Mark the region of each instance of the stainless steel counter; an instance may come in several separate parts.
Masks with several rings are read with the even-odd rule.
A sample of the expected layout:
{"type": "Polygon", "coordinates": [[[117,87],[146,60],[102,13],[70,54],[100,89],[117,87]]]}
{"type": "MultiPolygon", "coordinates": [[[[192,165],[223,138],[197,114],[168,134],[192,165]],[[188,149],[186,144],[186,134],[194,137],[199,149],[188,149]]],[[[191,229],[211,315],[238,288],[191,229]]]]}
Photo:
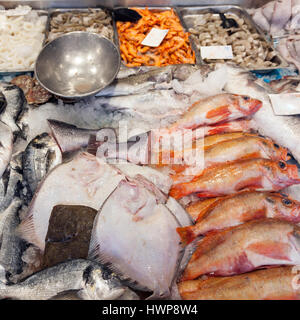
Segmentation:
{"type": "Polygon", "coordinates": [[[270,1],[268,0],[213,0],[215,1],[207,0],[153,0],[149,1],[145,0],[51,0],[45,0],[35,1],[29,0],[22,1],[8,0],[6,1],[0,1],[0,5],[2,5],[6,8],[13,8],[20,4],[29,5],[34,8],[40,9],[55,8],[66,8],[70,7],[74,8],[93,7],[97,7],[102,6],[111,8],[115,7],[144,6],[181,6],[204,5],[212,5],[233,4],[241,6],[247,8],[254,7],[258,7],[270,1]]]}

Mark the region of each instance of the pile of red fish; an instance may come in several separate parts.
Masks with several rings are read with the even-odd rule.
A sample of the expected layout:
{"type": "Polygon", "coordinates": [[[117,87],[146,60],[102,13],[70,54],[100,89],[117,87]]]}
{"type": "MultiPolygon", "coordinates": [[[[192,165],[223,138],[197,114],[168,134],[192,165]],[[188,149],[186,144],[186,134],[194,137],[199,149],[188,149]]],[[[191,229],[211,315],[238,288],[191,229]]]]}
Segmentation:
{"type": "MultiPolygon", "coordinates": [[[[180,279],[178,286],[181,297],[187,299],[293,299],[298,297],[295,269],[291,267],[300,264],[300,229],[297,225],[300,221],[300,203],[278,192],[291,185],[300,183],[297,166],[286,163],[290,156],[287,149],[283,148],[268,138],[259,136],[247,129],[237,132],[223,132],[205,137],[203,142],[204,168],[185,164],[173,166],[172,178],[174,182],[169,194],[177,199],[197,195],[200,199],[187,206],[186,210],[194,220],[194,225],[176,229],[181,237],[183,246],[194,241],[196,249],[180,279]]],[[[182,118],[173,125],[170,130],[194,129],[205,126],[231,127],[231,121],[244,121],[261,108],[262,103],[249,97],[227,94],[222,94],[196,102],[182,118]]],[[[173,152],[174,158],[177,152],[173,152]]]]}

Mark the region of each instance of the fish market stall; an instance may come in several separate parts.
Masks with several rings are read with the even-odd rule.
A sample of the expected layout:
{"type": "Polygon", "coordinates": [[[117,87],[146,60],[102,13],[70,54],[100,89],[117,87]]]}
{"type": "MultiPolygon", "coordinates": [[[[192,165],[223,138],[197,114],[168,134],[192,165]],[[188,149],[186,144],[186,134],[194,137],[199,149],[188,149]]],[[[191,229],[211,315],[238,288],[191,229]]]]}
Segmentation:
{"type": "MultiPolygon", "coordinates": [[[[145,1],[58,1],[0,1],[0,43],[0,166],[0,299],[41,300],[127,300],[152,299],[215,300],[246,299],[300,299],[299,288],[293,284],[295,275],[293,267],[300,264],[299,224],[300,220],[300,156],[299,33],[299,0],[263,1],[215,1],[213,6],[207,0],[163,1],[147,8],[145,1]],[[80,32],[96,35],[118,51],[120,67],[114,79],[96,94],[82,98],[70,99],[50,93],[33,70],[41,52],[56,41],[80,32]]],[[[80,65],[87,62],[70,55],[68,59],[80,65]]],[[[56,74],[65,67],[59,61],[52,74],[56,74]]],[[[103,59],[102,66],[108,65],[108,59],[103,59]]]]}

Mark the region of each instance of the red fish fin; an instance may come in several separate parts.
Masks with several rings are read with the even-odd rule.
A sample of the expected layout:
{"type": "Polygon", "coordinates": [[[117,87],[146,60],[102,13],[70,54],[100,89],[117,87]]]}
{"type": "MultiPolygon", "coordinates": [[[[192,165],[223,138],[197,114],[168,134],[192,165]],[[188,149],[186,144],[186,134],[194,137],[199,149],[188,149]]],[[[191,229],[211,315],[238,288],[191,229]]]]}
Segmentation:
{"type": "Polygon", "coordinates": [[[189,226],[190,227],[185,227],[177,228],[176,230],[177,232],[180,236],[182,244],[185,246],[193,241],[195,238],[193,231],[193,229],[189,226]]]}
{"type": "Polygon", "coordinates": [[[247,249],[260,255],[262,255],[273,259],[284,260],[290,260],[289,254],[290,248],[289,244],[272,241],[267,241],[263,242],[260,242],[254,243],[248,246],[247,249]]]}
{"type": "Polygon", "coordinates": [[[215,109],[211,110],[207,112],[206,117],[208,119],[214,118],[218,118],[218,122],[224,121],[228,119],[228,118],[231,114],[231,112],[229,108],[229,106],[222,106],[215,109]]]}

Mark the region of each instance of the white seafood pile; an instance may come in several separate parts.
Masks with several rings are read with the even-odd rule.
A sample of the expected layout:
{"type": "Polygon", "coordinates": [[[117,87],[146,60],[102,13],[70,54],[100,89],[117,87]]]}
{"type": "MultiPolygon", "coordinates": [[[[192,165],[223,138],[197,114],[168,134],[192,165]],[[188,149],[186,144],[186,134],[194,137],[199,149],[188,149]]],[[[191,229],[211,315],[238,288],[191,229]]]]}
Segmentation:
{"type": "Polygon", "coordinates": [[[39,16],[36,11],[27,6],[20,6],[15,9],[4,11],[0,10],[0,69],[7,71],[14,70],[12,71],[21,70],[32,70],[36,59],[42,47],[43,41],[45,36],[44,32],[45,32],[47,16],[39,16]]]}

